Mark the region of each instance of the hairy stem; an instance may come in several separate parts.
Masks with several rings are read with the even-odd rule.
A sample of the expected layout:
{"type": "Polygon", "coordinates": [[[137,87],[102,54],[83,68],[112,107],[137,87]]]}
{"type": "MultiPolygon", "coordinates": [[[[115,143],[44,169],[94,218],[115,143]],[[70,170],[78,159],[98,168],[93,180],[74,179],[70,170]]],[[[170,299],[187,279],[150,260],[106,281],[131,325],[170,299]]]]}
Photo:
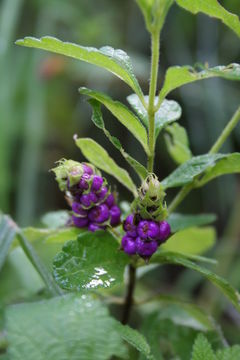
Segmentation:
{"type": "Polygon", "coordinates": [[[160,36],[159,31],[154,30],[152,33],[152,48],[151,71],[150,82],[149,95],[148,110],[149,128],[148,137],[149,147],[150,153],[148,157],[148,171],[153,172],[154,165],[155,141],[155,98],[157,86],[158,71],[159,57],[159,50],[160,36]]]}
{"type": "Polygon", "coordinates": [[[128,285],[127,290],[124,307],[123,312],[122,324],[127,324],[129,320],[132,307],[133,303],[133,295],[135,287],[136,279],[136,269],[134,265],[130,264],[128,268],[129,274],[128,285]]]}
{"type": "MultiPolygon", "coordinates": [[[[217,152],[222,146],[229,136],[240,120],[240,107],[239,107],[220,135],[217,140],[209,151],[209,154],[213,154],[217,152]]],[[[193,188],[194,189],[197,182],[198,177],[196,177],[192,182],[184,186],[178,193],[171,203],[168,209],[170,213],[174,211],[177,207],[185,198],[190,192],[193,188]]]]}

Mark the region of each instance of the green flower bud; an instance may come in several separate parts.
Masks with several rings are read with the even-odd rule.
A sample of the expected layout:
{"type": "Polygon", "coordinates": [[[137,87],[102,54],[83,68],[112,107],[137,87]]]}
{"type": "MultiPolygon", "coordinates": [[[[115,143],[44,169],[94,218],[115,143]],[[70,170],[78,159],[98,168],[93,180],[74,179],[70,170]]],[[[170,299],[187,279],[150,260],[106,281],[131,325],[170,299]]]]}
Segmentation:
{"type": "Polygon", "coordinates": [[[78,184],[84,172],[82,164],[78,162],[71,160],[70,160],[63,159],[58,162],[58,166],[52,169],[56,176],[56,179],[59,185],[60,190],[62,191],[66,191],[68,190],[68,186],[70,187],[75,185],[78,184]]]}

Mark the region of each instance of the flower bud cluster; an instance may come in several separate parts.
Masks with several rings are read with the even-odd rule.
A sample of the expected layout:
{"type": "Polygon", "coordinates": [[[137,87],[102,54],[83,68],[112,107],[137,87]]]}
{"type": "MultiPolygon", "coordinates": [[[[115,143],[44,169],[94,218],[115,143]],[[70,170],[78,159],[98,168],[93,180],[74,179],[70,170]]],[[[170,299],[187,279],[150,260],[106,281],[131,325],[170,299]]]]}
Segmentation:
{"type": "Polygon", "coordinates": [[[165,242],[171,233],[171,229],[169,223],[165,220],[161,221],[157,221],[146,219],[142,219],[139,214],[130,214],[124,222],[123,227],[126,233],[122,239],[122,250],[129,255],[133,255],[138,254],[141,258],[147,259],[151,257],[156,251],[159,246],[165,242]]]}
{"type": "Polygon", "coordinates": [[[76,227],[83,228],[88,228],[88,230],[93,232],[97,230],[104,229],[108,226],[114,227],[120,224],[120,218],[121,214],[120,209],[116,204],[114,195],[110,191],[104,178],[90,164],[83,163],[83,164],[75,162],[71,160],[62,160],[59,166],[52,171],[54,171],[61,190],[65,190],[73,211],[72,218],[73,223],[76,227]]]}

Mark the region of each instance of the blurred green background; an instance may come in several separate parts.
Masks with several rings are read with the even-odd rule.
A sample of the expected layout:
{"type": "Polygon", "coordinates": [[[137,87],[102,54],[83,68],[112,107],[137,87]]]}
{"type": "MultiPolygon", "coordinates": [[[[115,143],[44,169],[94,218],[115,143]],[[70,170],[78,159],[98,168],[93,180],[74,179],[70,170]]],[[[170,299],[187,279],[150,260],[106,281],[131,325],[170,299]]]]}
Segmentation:
{"type": "MultiPolygon", "coordinates": [[[[131,171],[110,143],[91,122],[91,110],[85,99],[78,94],[77,87],[84,86],[100,90],[126,103],[126,96],[130,94],[129,89],[125,84],[105,71],[70,59],[36,50],[17,47],[14,43],[16,39],[30,35],[39,37],[46,35],[55,36],[63,40],[96,47],[107,45],[124,49],[132,58],[135,72],[143,88],[144,92],[148,92],[150,66],[150,43],[141,14],[133,0],[101,0],[97,1],[51,0],[1,0],[0,8],[0,209],[10,214],[21,226],[38,225],[41,215],[48,211],[67,208],[63,195],[59,190],[53,176],[49,171],[61,157],[82,161],[83,157],[73,143],[73,135],[77,134],[81,137],[92,137],[107,149],[121,166],[125,166],[131,171]]],[[[193,16],[174,5],[167,18],[161,40],[161,53],[159,85],[162,83],[167,66],[192,64],[199,62],[207,63],[211,66],[240,62],[240,47],[238,38],[222,24],[203,15],[193,16]]],[[[190,138],[192,152],[196,155],[206,153],[240,103],[240,84],[219,79],[212,79],[186,86],[172,93],[169,98],[177,101],[182,105],[183,113],[180,124],[186,127],[190,138]]],[[[210,183],[203,189],[195,191],[184,201],[180,210],[186,213],[215,212],[218,216],[217,227],[219,240],[215,255],[223,261],[217,271],[230,280],[235,287],[239,288],[240,189],[239,176],[227,176],[210,183]]],[[[105,110],[104,117],[108,129],[119,138],[128,152],[140,161],[146,160],[140,146],[130,134],[105,110]]],[[[155,170],[161,180],[168,175],[176,166],[167,153],[163,135],[158,139],[155,170]]],[[[197,275],[185,271],[176,285],[179,292],[190,291],[199,292],[197,275]]],[[[240,151],[240,127],[239,125],[222,151],[240,151]]],[[[226,0],[221,2],[227,9],[240,15],[239,0],[226,0]]],[[[131,200],[130,194],[118,184],[120,200],[131,200]]],[[[210,298],[214,304],[215,290],[202,289],[202,297],[210,298]]],[[[230,306],[226,315],[239,325],[240,320],[230,306]]],[[[166,270],[152,275],[159,278],[165,276],[174,283],[166,270]]],[[[174,189],[166,196],[169,201],[175,194],[174,189]]],[[[237,334],[230,330],[239,342],[237,334]]],[[[149,287],[152,280],[147,278],[149,287]]]]}

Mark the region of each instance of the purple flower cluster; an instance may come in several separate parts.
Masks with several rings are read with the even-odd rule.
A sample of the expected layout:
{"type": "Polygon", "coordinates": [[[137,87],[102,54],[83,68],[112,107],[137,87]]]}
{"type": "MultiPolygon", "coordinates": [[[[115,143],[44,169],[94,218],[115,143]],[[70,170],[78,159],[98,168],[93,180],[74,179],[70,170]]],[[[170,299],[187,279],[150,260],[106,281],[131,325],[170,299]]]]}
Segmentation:
{"type": "Polygon", "coordinates": [[[141,219],[138,215],[130,214],[124,222],[123,227],[126,233],[122,239],[122,250],[129,255],[133,255],[137,254],[143,258],[147,259],[151,257],[156,251],[159,246],[166,241],[170,234],[171,230],[169,223],[166,221],[157,222],[152,220],[141,219]]]}
{"type": "Polygon", "coordinates": [[[109,190],[104,179],[99,175],[95,174],[92,168],[86,164],[82,164],[83,169],[83,173],[78,183],[70,186],[69,181],[67,186],[72,200],[71,204],[73,212],[72,218],[74,226],[81,228],[88,228],[88,230],[93,232],[101,229],[105,229],[107,225],[116,226],[120,224],[120,219],[121,213],[119,208],[116,204],[114,196],[109,190]]]}

